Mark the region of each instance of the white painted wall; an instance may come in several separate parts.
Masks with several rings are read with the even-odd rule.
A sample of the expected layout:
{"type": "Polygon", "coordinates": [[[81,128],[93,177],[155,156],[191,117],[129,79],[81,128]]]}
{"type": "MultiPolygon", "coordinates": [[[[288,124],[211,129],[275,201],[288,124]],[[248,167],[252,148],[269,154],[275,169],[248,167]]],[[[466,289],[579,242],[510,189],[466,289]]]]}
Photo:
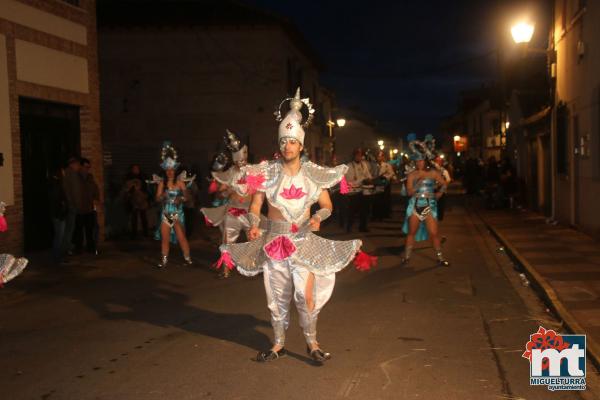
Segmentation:
{"type": "Polygon", "coordinates": [[[25,41],[16,39],[15,44],[17,71],[17,79],[26,82],[84,93],[89,93],[88,78],[88,66],[87,59],[69,54],[25,41]]]}

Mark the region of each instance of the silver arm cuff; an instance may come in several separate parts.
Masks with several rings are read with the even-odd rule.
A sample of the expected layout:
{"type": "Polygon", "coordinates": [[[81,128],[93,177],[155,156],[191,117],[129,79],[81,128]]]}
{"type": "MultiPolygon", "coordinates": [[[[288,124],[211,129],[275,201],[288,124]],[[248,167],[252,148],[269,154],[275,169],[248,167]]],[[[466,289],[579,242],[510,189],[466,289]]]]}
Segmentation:
{"type": "Polygon", "coordinates": [[[250,223],[251,227],[258,227],[260,223],[260,217],[251,212],[249,212],[248,215],[248,219],[250,223]]]}
{"type": "Polygon", "coordinates": [[[331,210],[326,208],[321,208],[313,214],[313,218],[315,217],[319,218],[320,221],[323,221],[331,216],[331,210]]]}

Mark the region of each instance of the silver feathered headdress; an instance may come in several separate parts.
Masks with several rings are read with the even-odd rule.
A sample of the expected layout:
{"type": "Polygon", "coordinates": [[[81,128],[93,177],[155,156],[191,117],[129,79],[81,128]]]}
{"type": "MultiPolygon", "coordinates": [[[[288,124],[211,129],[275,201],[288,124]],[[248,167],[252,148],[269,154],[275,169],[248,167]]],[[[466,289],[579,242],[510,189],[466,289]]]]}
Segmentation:
{"type": "Polygon", "coordinates": [[[242,143],[236,134],[226,129],[226,133],[224,137],[224,141],[227,147],[231,151],[232,157],[232,161],[238,165],[242,165],[247,162],[248,154],[248,150],[247,146],[242,144],[242,143]]]}
{"type": "Polygon", "coordinates": [[[418,141],[415,133],[410,133],[407,137],[408,145],[410,152],[410,156],[411,160],[415,161],[420,160],[433,160],[435,157],[435,140],[432,135],[429,134],[425,136],[425,141],[418,141]]]}
{"type": "Polygon", "coordinates": [[[170,141],[164,141],[162,146],[161,153],[161,161],[162,161],[160,165],[163,170],[173,169],[175,170],[179,168],[180,164],[178,161],[178,155],[176,150],[170,141]]]}

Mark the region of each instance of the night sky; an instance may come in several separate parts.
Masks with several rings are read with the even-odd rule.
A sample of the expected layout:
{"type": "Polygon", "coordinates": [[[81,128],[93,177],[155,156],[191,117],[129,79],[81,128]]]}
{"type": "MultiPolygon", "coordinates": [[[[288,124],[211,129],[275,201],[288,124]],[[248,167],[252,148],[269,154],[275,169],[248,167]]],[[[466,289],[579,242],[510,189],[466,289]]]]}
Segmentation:
{"type": "MultiPolygon", "coordinates": [[[[509,26],[518,16],[527,14],[534,19],[539,11],[540,1],[530,2],[522,0],[485,0],[365,1],[315,1],[293,2],[274,0],[247,0],[246,3],[266,9],[288,18],[298,27],[321,58],[326,69],[321,75],[321,83],[335,91],[339,106],[346,108],[357,108],[375,119],[384,132],[403,135],[410,131],[421,133],[437,133],[441,119],[456,112],[460,90],[476,88],[495,79],[498,69],[497,49],[502,45],[504,55],[511,50],[509,26]]],[[[534,39],[544,44],[548,34],[537,30],[534,39]]]]}

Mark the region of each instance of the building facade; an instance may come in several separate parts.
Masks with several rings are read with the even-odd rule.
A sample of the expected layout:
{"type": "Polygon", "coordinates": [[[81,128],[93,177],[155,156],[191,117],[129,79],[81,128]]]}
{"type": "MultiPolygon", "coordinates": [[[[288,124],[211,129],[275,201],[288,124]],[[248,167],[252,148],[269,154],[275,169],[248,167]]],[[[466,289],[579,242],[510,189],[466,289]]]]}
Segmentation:
{"type": "MultiPolygon", "coordinates": [[[[284,96],[291,95],[300,85],[303,97],[310,97],[313,104],[319,105],[318,64],[308,46],[294,28],[277,18],[232,2],[181,1],[157,2],[143,7],[137,2],[120,2],[107,2],[106,9],[99,8],[99,37],[103,132],[111,177],[117,178],[124,173],[131,162],[140,163],[148,172],[157,172],[159,151],[162,140],[171,140],[178,149],[184,165],[205,171],[214,154],[223,148],[222,137],[226,128],[236,132],[249,146],[251,158],[255,161],[271,157],[277,150],[277,125],[273,113],[284,96]]],[[[316,154],[323,128],[315,126],[307,132],[307,148],[311,154],[316,154]]]]}
{"type": "MultiPolygon", "coordinates": [[[[0,200],[8,204],[6,215],[10,230],[0,235],[0,252],[20,253],[48,248],[51,244],[52,230],[47,201],[47,180],[54,168],[66,161],[69,156],[81,154],[92,161],[92,172],[101,187],[103,183],[97,64],[96,5],[94,0],[0,0],[0,154],[0,200]]],[[[99,219],[102,226],[103,215],[100,209],[99,219]]]]}
{"type": "Polygon", "coordinates": [[[378,128],[376,122],[364,114],[355,111],[347,110],[338,110],[339,115],[343,115],[346,120],[345,126],[336,128],[335,148],[337,161],[339,163],[347,163],[353,160],[353,152],[356,148],[360,148],[364,151],[369,150],[373,152],[378,149],[378,141],[384,140],[384,150],[389,149],[392,144],[391,140],[387,135],[383,135],[378,128]]]}
{"type": "Polygon", "coordinates": [[[600,236],[600,215],[595,202],[600,196],[600,23],[600,3],[596,1],[572,0],[556,0],[554,10],[554,23],[551,47],[555,52],[556,58],[555,72],[556,76],[556,89],[552,119],[552,139],[554,182],[554,199],[553,214],[557,220],[577,227],[597,237],[600,236]]]}
{"type": "Polygon", "coordinates": [[[165,140],[173,141],[184,168],[198,174],[202,197],[206,197],[206,179],[212,157],[224,148],[223,137],[226,128],[237,133],[243,142],[248,144],[251,163],[269,159],[278,151],[276,121],[273,113],[285,95],[293,95],[297,87],[301,87],[303,97],[309,97],[318,110],[314,123],[306,132],[305,147],[311,158],[323,156],[323,136],[325,121],[319,106],[329,100],[321,94],[319,83],[319,61],[298,31],[286,21],[261,10],[230,1],[156,1],[150,2],[108,0],[99,3],[98,12],[102,124],[108,186],[108,207],[115,212],[109,216],[111,232],[117,234],[126,227],[118,197],[123,178],[132,163],[140,164],[145,173],[159,173],[160,145],[165,140]]]}

